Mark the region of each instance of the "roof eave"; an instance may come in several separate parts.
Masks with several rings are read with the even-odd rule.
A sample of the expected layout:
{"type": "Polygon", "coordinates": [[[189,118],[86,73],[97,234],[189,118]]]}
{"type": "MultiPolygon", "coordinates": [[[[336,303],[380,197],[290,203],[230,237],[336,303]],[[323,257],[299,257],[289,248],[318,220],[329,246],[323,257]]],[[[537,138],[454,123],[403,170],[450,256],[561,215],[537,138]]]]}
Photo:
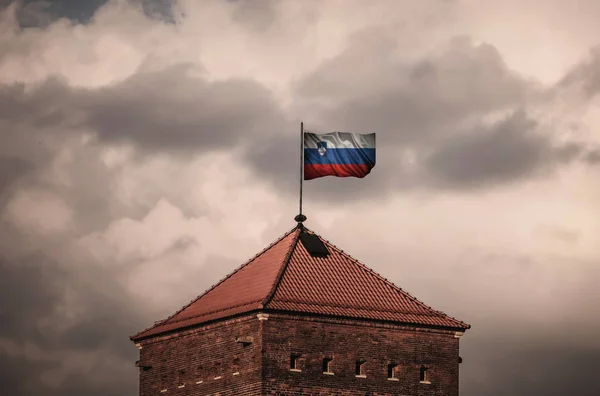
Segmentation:
{"type": "Polygon", "coordinates": [[[308,312],[277,309],[266,307],[260,311],[267,313],[291,314],[305,316],[313,316],[317,317],[347,320],[351,320],[365,322],[370,322],[390,324],[404,326],[452,331],[464,332],[472,327],[471,325],[461,322],[454,326],[447,326],[410,322],[379,319],[375,319],[352,316],[348,316],[328,314],[323,314],[308,312]]]}
{"type": "Polygon", "coordinates": [[[367,322],[375,322],[423,328],[435,329],[453,331],[465,332],[471,328],[471,325],[463,322],[454,326],[445,326],[408,322],[384,320],[377,320],[366,318],[348,316],[320,314],[307,312],[296,311],[280,310],[260,306],[255,309],[240,313],[209,320],[202,321],[192,324],[155,333],[150,332],[155,328],[161,324],[159,324],[129,337],[132,342],[137,343],[147,339],[154,338],[188,330],[221,321],[229,320],[234,318],[259,312],[293,314],[329,318],[351,320],[355,320],[367,322]]]}
{"type": "Polygon", "coordinates": [[[136,343],[147,339],[154,338],[189,330],[207,325],[237,318],[263,311],[259,306],[255,308],[247,311],[212,319],[200,321],[199,322],[153,333],[151,332],[155,327],[143,331],[130,337],[131,341],[136,343]]]}

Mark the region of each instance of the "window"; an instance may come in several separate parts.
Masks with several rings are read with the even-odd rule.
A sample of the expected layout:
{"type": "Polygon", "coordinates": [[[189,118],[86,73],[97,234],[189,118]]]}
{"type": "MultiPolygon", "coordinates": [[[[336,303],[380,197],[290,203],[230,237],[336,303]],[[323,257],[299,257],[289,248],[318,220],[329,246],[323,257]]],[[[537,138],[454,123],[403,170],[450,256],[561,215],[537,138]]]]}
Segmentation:
{"type": "Polygon", "coordinates": [[[388,380],[398,380],[398,374],[397,376],[398,370],[398,364],[394,363],[389,363],[388,366],[387,372],[388,380]]]}
{"type": "Polygon", "coordinates": [[[331,366],[332,358],[324,358],[323,361],[323,373],[326,374],[332,374],[331,366]]]}
{"type": "Polygon", "coordinates": [[[356,362],[356,366],[355,375],[358,377],[366,377],[364,369],[365,360],[359,360],[357,361],[356,362]]]}
{"type": "Polygon", "coordinates": [[[290,357],[290,371],[301,371],[299,367],[299,363],[300,355],[296,354],[292,354],[290,357]]]}
{"type": "Polygon", "coordinates": [[[420,382],[423,383],[430,383],[429,377],[428,368],[424,366],[421,366],[420,371],[420,382]]]}

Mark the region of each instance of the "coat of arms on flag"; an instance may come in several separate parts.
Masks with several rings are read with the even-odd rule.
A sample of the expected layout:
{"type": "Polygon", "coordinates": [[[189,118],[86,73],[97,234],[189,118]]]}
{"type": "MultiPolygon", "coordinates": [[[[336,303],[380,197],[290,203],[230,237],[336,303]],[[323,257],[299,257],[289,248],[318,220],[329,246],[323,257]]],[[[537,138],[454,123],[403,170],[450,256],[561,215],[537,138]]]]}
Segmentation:
{"type": "Polygon", "coordinates": [[[327,142],[325,141],[321,141],[317,143],[317,145],[318,153],[322,156],[324,156],[326,154],[327,148],[327,142]]]}

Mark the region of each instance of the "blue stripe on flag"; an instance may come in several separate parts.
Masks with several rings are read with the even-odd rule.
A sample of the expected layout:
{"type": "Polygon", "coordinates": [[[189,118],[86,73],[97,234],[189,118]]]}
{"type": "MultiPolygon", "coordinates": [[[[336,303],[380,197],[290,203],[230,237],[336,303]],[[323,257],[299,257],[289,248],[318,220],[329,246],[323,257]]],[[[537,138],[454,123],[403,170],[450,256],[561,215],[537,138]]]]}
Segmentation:
{"type": "Polygon", "coordinates": [[[321,156],[316,148],[304,148],[304,164],[359,164],[374,165],[376,156],[374,148],[328,148],[325,155],[321,156]]]}

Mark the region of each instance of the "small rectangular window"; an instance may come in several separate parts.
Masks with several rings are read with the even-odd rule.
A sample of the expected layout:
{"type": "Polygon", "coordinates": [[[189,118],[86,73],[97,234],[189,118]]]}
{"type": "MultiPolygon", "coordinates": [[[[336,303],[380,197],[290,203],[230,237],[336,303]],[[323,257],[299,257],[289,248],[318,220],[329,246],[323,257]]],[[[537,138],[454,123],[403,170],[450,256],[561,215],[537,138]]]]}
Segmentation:
{"type": "Polygon", "coordinates": [[[427,367],[422,366],[420,369],[420,382],[423,383],[430,383],[428,369],[427,367]]]}
{"type": "Polygon", "coordinates": [[[323,373],[332,373],[331,366],[332,358],[324,358],[323,361],[323,373]]]}
{"type": "Polygon", "coordinates": [[[394,363],[390,363],[389,365],[388,363],[388,371],[387,373],[388,379],[394,380],[392,379],[397,379],[397,377],[398,365],[394,363]]]}
{"type": "Polygon", "coordinates": [[[290,370],[295,371],[300,371],[299,365],[299,361],[300,355],[296,354],[292,354],[290,357],[290,370]]]}
{"type": "Polygon", "coordinates": [[[357,360],[356,363],[355,375],[358,376],[362,377],[365,376],[364,366],[365,362],[364,360],[357,360]]]}

